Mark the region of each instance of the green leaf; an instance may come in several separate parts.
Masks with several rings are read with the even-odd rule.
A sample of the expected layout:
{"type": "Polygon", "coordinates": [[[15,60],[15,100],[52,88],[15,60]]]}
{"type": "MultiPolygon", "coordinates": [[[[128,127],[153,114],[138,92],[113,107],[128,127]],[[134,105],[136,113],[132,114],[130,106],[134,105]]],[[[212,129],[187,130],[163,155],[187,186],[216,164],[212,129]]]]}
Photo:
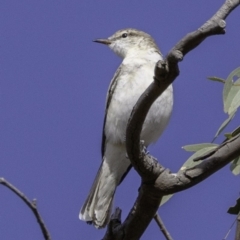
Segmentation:
{"type": "Polygon", "coordinates": [[[230,113],[234,110],[231,109],[230,111],[231,106],[233,102],[233,100],[238,92],[240,91],[240,77],[232,86],[229,93],[225,103],[226,107],[228,110],[228,114],[232,114],[230,113]]]}
{"type": "Polygon", "coordinates": [[[188,159],[182,166],[180,170],[184,170],[195,166],[196,165],[197,165],[202,161],[198,161],[194,162],[193,160],[196,158],[206,154],[207,153],[218,147],[218,145],[216,145],[214,146],[206,147],[201,149],[196,152],[190,157],[188,159]]]}
{"type": "Polygon", "coordinates": [[[230,214],[238,215],[240,211],[240,198],[238,198],[236,202],[236,205],[234,207],[230,207],[227,212],[230,214]]]}
{"type": "Polygon", "coordinates": [[[171,194],[163,196],[162,200],[161,201],[160,206],[164,205],[174,194],[171,194]]]}
{"type": "Polygon", "coordinates": [[[203,148],[214,146],[218,146],[217,144],[211,143],[203,143],[199,144],[196,144],[188,145],[181,147],[186,151],[191,152],[195,152],[203,148]]]}
{"type": "Polygon", "coordinates": [[[225,83],[225,79],[219,78],[220,77],[216,77],[212,76],[214,77],[208,77],[207,79],[214,81],[221,82],[221,83],[225,83]]]}
{"type": "MultiPolygon", "coordinates": [[[[230,114],[235,111],[237,110],[237,109],[240,105],[240,87],[237,88],[239,88],[238,91],[233,98],[230,104],[230,106],[228,110],[228,114],[230,114]]],[[[234,87],[235,86],[231,87],[234,88],[234,87]]]]}
{"type": "Polygon", "coordinates": [[[220,134],[230,122],[233,118],[235,116],[235,112],[237,111],[233,112],[229,115],[229,116],[221,125],[217,131],[214,137],[213,142],[220,134]]]}
{"type": "Polygon", "coordinates": [[[230,133],[225,133],[224,135],[227,139],[231,139],[232,138],[232,134],[230,133]]]}
{"type": "Polygon", "coordinates": [[[232,134],[232,138],[233,137],[240,133],[240,126],[238,127],[237,128],[233,130],[232,134]]]}
{"type": "Polygon", "coordinates": [[[229,94],[231,89],[233,85],[233,77],[236,76],[240,77],[240,67],[238,67],[238,68],[231,72],[225,82],[223,91],[223,95],[224,111],[226,113],[228,113],[228,110],[230,106],[230,101],[227,101],[228,96],[230,96],[229,94]]]}
{"type": "Polygon", "coordinates": [[[240,126],[238,127],[231,132],[232,133],[225,133],[224,136],[228,139],[230,139],[240,133],[240,126]]]}
{"type": "Polygon", "coordinates": [[[223,90],[223,100],[224,108],[224,112],[227,113],[228,111],[229,106],[227,104],[227,98],[230,91],[232,87],[232,85],[233,83],[231,78],[228,78],[225,82],[223,90]]]}
{"type": "Polygon", "coordinates": [[[240,174],[240,157],[239,157],[234,160],[232,162],[230,166],[230,169],[234,175],[236,175],[240,174]]]}

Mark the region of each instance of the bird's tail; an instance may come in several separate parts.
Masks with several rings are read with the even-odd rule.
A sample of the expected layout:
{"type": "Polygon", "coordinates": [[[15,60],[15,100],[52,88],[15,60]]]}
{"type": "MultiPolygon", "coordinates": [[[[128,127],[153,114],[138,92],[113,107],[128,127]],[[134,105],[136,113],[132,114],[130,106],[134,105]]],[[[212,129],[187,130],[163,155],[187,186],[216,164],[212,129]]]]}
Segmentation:
{"type": "Polygon", "coordinates": [[[105,227],[109,220],[111,212],[113,199],[116,188],[118,184],[111,174],[110,170],[103,160],[96,177],[92,186],[89,194],[80,212],[79,217],[82,220],[91,223],[93,223],[96,228],[101,228],[105,227]]]}

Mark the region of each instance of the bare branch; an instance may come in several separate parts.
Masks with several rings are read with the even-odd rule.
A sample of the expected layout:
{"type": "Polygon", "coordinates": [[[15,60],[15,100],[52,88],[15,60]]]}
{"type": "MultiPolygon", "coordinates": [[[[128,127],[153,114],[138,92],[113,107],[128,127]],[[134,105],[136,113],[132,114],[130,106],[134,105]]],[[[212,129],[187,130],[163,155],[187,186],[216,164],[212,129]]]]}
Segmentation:
{"type": "Polygon", "coordinates": [[[232,224],[231,225],[227,233],[223,239],[224,240],[226,240],[227,239],[229,235],[232,230],[232,229],[236,222],[237,228],[236,226],[236,231],[235,240],[240,240],[240,212],[236,217],[232,224]]]}
{"type": "Polygon", "coordinates": [[[237,218],[236,231],[235,240],[239,240],[240,238],[240,214],[238,214],[237,218]]]}
{"type": "Polygon", "coordinates": [[[227,0],[224,4],[211,19],[210,19],[197,30],[188,34],[173,47],[164,61],[160,61],[156,64],[154,81],[141,96],[135,106],[130,116],[126,133],[126,144],[127,152],[132,164],[141,177],[146,181],[150,181],[156,179],[161,171],[158,166],[151,170],[155,165],[153,161],[147,161],[141,151],[139,143],[140,141],[140,135],[145,118],[150,108],[153,103],[177,77],[179,73],[178,64],[188,52],[192,50],[196,47],[206,38],[213,35],[225,33],[225,19],[233,9],[237,7],[240,3],[239,0],[227,0]]]}
{"type": "MultiPolygon", "coordinates": [[[[139,195],[126,220],[118,228],[113,230],[111,238],[104,238],[104,240],[127,239],[139,239],[154,216],[160,204],[162,196],[178,192],[194,186],[208,177],[230,162],[235,158],[240,155],[240,135],[237,136],[223,143],[205,160],[192,168],[179,171],[177,174],[173,174],[167,169],[163,170],[155,181],[142,182],[139,192],[139,195]]],[[[151,156],[147,155],[143,157],[147,161],[155,161],[155,164],[159,165],[159,168],[163,169],[160,164],[158,164],[151,156]]]]}
{"type": "Polygon", "coordinates": [[[51,240],[51,239],[50,235],[42,218],[38,211],[36,201],[36,199],[35,199],[31,202],[23,193],[10,183],[6,180],[4,178],[0,178],[0,183],[8,188],[24,201],[29,208],[31,209],[35,216],[39,225],[44,236],[45,240],[51,240]]]}
{"type": "Polygon", "coordinates": [[[164,236],[165,236],[166,240],[173,240],[170,234],[167,230],[163,222],[158,213],[156,213],[154,217],[154,219],[159,227],[164,236]]]}
{"type": "Polygon", "coordinates": [[[132,164],[141,177],[142,181],[138,197],[126,220],[117,229],[113,231],[111,238],[104,238],[104,240],[111,239],[127,239],[136,240],[140,238],[151,221],[157,210],[161,201],[162,196],[184,190],[197,184],[205,179],[223,167],[235,158],[240,155],[240,137],[239,135],[232,139],[225,142],[216,149],[207,159],[191,169],[184,169],[176,174],[172,174],[169,170],[164,169],[155,159],[144,152],[140,142],[140,135],[145,118],[150,108],[153,103],[175,79],[179,75],[178,62],[182,60],[185,55],[196,47],[209,36],[220,34],[224,34],[226,25],[225,20],[228,15],[240,4],[239,0],[226,0],[224,4],[211,19],[210,19],[197,30],[188,34],[173,47],[164,61],[160,61],[156,64],[154,81],[141,96],[135,106],[129,119],[126,135],[126,147],[128,156],[132,164]]]}
{"type": "Polygon", "coordinates": [[[177,174],[172,174],[169,170],[165,170],[156,180],[155,185],[157,189],[165,195],[178,192],[189,188],[199,183],[220,169],[225,166],[238,156],[240,155],[240,133],[237,136],[224,142],[217,148],[212,152],[211,156],[209,156],[203,161],[197,165],[193,167],[188,169],[184,169],[180,170],[177,174]]]}
{"type": "MultiPolygon", "coordinates": [[[[108,225],[107,231],[103,239],[102,240],[114,239],[114,232],[118,230],[117,229],[121,226],[121,212],[122,212],[120,208],[116,208],[114,212],[111,217],[111,219],[108,225]]],[[[117,239],[121,239],[122,237],[123,236],[118,236],[119,238],[117,239]]]]}

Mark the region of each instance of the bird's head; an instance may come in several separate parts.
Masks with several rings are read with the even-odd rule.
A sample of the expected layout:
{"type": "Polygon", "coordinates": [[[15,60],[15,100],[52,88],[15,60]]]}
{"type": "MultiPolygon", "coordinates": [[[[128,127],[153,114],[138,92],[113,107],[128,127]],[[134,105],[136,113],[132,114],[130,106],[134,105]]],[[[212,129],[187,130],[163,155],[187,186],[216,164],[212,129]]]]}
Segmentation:
{"type": "Polygon", "coordinates": [[[159,52],[158,48],[153,39],[150,35],[142,31],[140,31],[135,29],[129,28],[127,29],[119,30],[107,39],[98,39],[94,40],[94,42],[101,43],[107,45],[118,55],[123,58],[124,58],[129,54],[135,52],[145,51],[152,50],[157,51],[159,52]]]}

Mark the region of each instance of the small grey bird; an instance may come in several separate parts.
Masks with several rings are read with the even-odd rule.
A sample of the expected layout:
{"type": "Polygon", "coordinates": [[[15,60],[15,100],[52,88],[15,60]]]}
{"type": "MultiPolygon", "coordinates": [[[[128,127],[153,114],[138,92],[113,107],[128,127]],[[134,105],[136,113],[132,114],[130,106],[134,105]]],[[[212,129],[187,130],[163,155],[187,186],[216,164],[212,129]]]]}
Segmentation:
{"type": "MultiPolygon", "coordinates": [[[[162,59],[162,55],[156,44],[150,35],[144,32],[134,29],[129,28],[118,31],[107,39],[98,39],[94,42],[105,44],[123,59],[110,84],[107,96],[105,115],[102,140],[102,162],[89,194],[80,212],[79,218],[83,220],[94,224],[96,228],[104,228],[108,222],[110,217],[114,194],[117,186],[121,183],[131,167],[131,163],[126,156],[125,137],[127,123],[131,112],[133,108],[140,96],[153,81],[155,64],[162,59]]],[[[173,92],[171,84],[165,91],[154,103],[149,110],[142,129],[141,138],[146,146],[156,141],[160,136],[168,123],[172,111],[173,99],[173,92]]]]}

